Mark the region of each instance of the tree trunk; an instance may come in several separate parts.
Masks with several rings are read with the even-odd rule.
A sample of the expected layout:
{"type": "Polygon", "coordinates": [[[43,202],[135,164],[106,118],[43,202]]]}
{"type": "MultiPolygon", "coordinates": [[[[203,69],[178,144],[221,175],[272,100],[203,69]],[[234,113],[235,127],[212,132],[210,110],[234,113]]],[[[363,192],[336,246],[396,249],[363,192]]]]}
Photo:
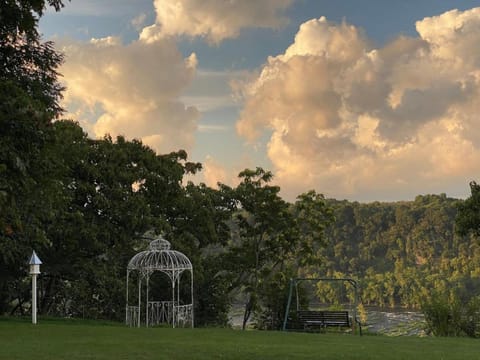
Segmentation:
{"type": "Polygon", "coordinates": [[[52,295],[54,287],[55,279],[54,277],[49,277],[47,283],[47,285],[44,292],[43,293],[43,297],[41,301],[40,308],[40,313],[45,314],[47,314],[52,304],[52,301],[53,295],[52,295]]]}
{"type": "Polygon", "coordinates": [[[18,300],[18,304],[10,311],[10,316],[13,316],[17,309],[20,309],[20,315],[22,316],[24,315],[23,306],[23,302],[21,298],[19,297],[16,299],[18,300]]]}
{"type": "Polygon", "coordinates": [[[251,293],[250,295],[249,300],[245,305],[245,309],[242,326],[242,330],[245,330],[246,328],[247,323],[251,315],[252,311],[254,307],[254,301],[255,303],[254,297],[251,293]]]}

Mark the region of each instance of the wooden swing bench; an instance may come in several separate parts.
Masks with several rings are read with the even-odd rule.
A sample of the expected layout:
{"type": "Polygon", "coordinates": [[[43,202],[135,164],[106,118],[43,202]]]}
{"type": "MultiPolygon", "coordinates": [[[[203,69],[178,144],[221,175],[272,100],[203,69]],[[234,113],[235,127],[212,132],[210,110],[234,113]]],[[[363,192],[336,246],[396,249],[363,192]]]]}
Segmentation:
{"type": "Polygon", "coordinates": [[[350,318],[348,312],[349,311],[327,311],[299,310],[297,313],[297,319],[300,325],[304,330],[308,330],[323,329],[329,327],[345,328],[346,327],[350,328],[351,326],[350,318]]]}

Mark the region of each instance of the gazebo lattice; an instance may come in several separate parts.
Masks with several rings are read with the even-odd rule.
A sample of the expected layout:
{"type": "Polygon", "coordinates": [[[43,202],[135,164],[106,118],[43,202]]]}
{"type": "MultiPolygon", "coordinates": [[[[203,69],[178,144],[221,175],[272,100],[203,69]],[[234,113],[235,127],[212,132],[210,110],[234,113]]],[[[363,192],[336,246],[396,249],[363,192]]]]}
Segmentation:
{"type": "Polygon", "coordinates": [[[164,323],[170,324],[174,328],[179,326],[184,327],[189,326],[193,327],[194,322],[193,301],[193,268],[189,259],[182,253],[171,249],[171,244],[161,236],[150,242],[148,249],[137,254],[130,260],[127,267],[126,286],[126,324],[130,326],[136,326],[141,327],[143,311],[145,316],[145,323],[146,327],[158,325],[164,323]],[[171,284],[171,301],[151,301],[149,298],[149,286],[151,276],[156,270],[167,275],[171,284]],[[181,302],[180,295],[180,284],[181,276],[184,271],[189,271],[191,280],[190,289],[190,300],[181,302]],[[130,274],[134,272],[138,272],[138,303],[135,305],[129,305],[129,282],[130,274]],[[142,284],[143,280],[146,286],[145,295],[145,310],[142,311],[142,284]]]}

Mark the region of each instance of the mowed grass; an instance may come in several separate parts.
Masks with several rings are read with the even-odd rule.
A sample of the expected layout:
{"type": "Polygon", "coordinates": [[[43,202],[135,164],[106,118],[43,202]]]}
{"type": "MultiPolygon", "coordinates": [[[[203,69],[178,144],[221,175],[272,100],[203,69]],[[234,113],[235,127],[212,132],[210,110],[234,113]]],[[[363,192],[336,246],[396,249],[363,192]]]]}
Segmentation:
{"type": "Polygon", "coordinates": [[[420,338],[414,337],[358,336],[339,334],[313,334],[215,329],[128,328],[120,324],[71,320],[39,320],[39,324],[33,325],[26,321],[0,318],[0,359],[27,359],[31,360],[54,359],[106,359],[110,360],[133,359],[324,359],[452,359],[480,359],[480,340],[464,338],[420,338]]]}

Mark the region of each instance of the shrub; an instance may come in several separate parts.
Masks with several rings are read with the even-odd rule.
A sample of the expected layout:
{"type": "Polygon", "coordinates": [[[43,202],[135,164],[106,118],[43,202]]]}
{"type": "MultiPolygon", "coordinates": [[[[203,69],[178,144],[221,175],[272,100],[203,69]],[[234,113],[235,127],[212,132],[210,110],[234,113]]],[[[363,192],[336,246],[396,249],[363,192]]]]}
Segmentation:
{"type": "Polygon", "coordinates": [[[427,332],[431,333],[436,336],[459,336],[480,337],[480,297],[473,297],[466,303],[461,301],[455,296],[450,299],[444,296],[434,296],[422,305],[422,311],[425,317],[426,322],[427,332]]]}

